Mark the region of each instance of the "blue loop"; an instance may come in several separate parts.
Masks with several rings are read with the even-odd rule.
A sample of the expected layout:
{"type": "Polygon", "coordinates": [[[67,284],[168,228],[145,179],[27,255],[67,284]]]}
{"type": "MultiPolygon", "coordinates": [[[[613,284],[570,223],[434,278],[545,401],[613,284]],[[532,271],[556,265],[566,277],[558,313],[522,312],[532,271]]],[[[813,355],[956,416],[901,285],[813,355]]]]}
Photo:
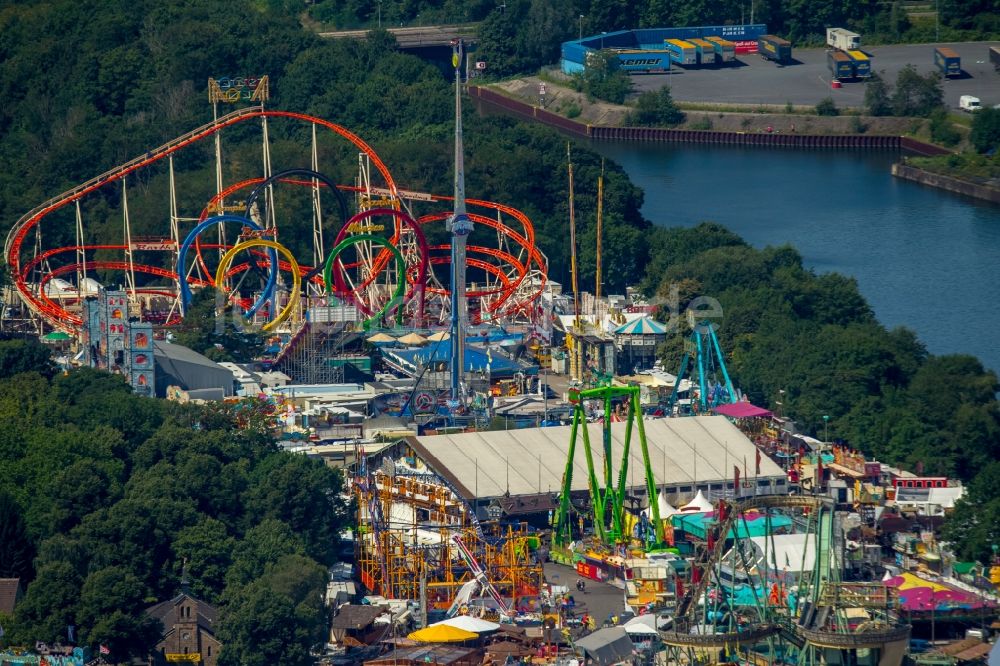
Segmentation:
{"type": "MultiPolygon", "coordinates": [[[[226,222],[237,222],[258,231],[262,231],[261,227],[251,219],[242,216],[225,214],[208,218],[196,226],[187,236],[181,246],[178,255],[178,274],[180,289],[181,314],[185,314],[191,302],[191,291],[186,278],[186,256],[190,247],[198,236],[205,230],[215,225],[226,222]]],[[[269,248],[270,272],[263,293],[254,304],[246,313],[248,317],[253,315],[271,299],[277,282],[278,266],[277,251],[269,248]]]]}

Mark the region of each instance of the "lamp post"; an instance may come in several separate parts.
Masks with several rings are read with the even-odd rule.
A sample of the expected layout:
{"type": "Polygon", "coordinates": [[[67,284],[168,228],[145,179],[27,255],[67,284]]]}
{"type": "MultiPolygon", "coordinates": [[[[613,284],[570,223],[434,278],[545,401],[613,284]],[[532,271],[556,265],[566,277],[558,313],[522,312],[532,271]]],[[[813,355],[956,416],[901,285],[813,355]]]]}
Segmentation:
{"type": "Polygon", "coordinates": [[[828,414],[823,416],[824,424],[824,443],[828,442],[828,424],[829,418],[828,414]]]}
{"type": "Polygon", "coordinates": [[[381,10],[382,0],[378,0],[377,4],[378,12],[377,10],[378,20],[378,28],[381,29],[381,10]]]}
{"type": "Polygon", "coordinates": [[[584,18],[584,14],[580,14],[579,17],[579,29],[578,40],[582,40],[582,23],[584,18]]]}

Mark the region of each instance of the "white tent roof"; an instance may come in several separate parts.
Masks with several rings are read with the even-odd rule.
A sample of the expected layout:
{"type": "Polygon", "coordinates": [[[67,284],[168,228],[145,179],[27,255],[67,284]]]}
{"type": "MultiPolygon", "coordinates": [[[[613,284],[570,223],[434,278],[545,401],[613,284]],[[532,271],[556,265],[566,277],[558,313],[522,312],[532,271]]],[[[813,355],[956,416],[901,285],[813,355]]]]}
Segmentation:
{"type": "Polygon", "coordinates": [[[478,618],[465,615],[459,615],[436,623],[431,624],[430,626],[449,626],[475,633],[485,633],[498,630],[500,626],[499,624],[478,618]]]}
{"type": "MultiPolygon", "coordinates": [[[[508,491],[514,496],[560,491],[566,464],[572,426],[550,427],[433,435],[407,438],[407,442],[433,471],[445,477],[464,498],[502,496],[508,491]]],[[[644,419],[650,466],[656,487],[730,481],[733,461],[745,459],[753,460],[756,454],[755,445],[724,416],[701,415],[692,417],[644,419]]],[[[587,462],[582,450],[582,436],[578,438],[572,469],[572,491],[585,492],[589,489],[587,462]]],[[[644,462],[634,429],[628,467],[636,472],[628,488],[645,488],[644,462]]],[[[611,447],[614,466],[618,470],[624,450],[625,423],[611,423],[611,447]]],[[[603,469],[602,424],[590,423],[588,427],[595,468],[603,469]]],[[[785,479],[785,472],[768,457],[763,456],[759,479],[785,479]]]]}
{"type": "Polygon", "coordinates": [[[666,518],[680,512],[676,508],[672,506],[666,498],[665,492],[661,488],[657,499],[658,507],[661,518],[666,518]]]}
{"type": "Polygon", "coordinates": [[[662,618],[653,613],[637,616],[631,619],[622,626],[628,634],[645,634],[656,635],[658,629],[662,628],[672,621],[668,618],[662,618]]]}
{"type": "MultiPolygon", "coordinates": [[[[681,512],[679,510],[672,506],[666,498],[663,488],[658,493],[657,501],[660,517],[662,520],[681,512]]],[[[640,512],[647,517],[649,516],[649,508],[647,507],[640,512]]]]}
{"type": "Polygon", "coordinates": [[[701,489],[699,489],[695,497],[688,503],[680,508],[680,512],[697,512],[704,513],[713,511],[714,507],[704,496],[701,489]]]}

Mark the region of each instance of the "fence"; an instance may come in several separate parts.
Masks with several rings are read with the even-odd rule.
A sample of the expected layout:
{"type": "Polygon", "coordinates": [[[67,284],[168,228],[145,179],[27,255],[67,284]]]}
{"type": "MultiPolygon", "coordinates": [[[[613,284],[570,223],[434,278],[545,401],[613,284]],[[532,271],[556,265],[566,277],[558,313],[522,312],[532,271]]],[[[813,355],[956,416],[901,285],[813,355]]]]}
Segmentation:
{"type": "Polygon", "coordinates": [[[562,130],[571,134],[596,140],[620,140],[654,142],[670,142],[773,147],[902,150],[923,155],[945,154],[947,150],[906,137],[883,135],[851,134],[844,135],[784,134],[712,131],[659,128],[595,126],[581,123],[478,86],[469,86],[469,95],[487,104],[501,109],[522,118],[536,121],[562,130]]]}

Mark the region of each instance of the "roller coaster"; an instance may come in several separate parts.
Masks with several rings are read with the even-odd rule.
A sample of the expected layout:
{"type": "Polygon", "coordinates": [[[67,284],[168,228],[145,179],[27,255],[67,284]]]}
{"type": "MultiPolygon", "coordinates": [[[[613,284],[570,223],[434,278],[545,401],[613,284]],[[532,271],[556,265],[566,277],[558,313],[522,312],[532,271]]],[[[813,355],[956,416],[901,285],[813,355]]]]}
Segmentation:
{"type": "MultiPolygon", "coordinates": [[[[100,284],[121,283],[129,297],[130,314],[165,326],[180,322],[190,306],[193,290],[213,286],[252,323],[266,331],[293,330],[312,309],[335,306],[347,312],[347,318],[366,326],[432,326],[448,320],[450,289],[436,274],[450,263],[450,245],[427,240],[451,213],[453,197],[401,190],[384,161],[361,137],[333,122],[304,114],[253,106],[229,113],[51,198],[19,218],[7,236],[4,252],[13,284],[33,329],[53,328],[77,335],[81,329],[80,303],[100,284]],[[326,134],[349,143],[358,155],[357,176],[353,184],[337,184],[323,173],[338,165],[321,165],[320,155],[332,153],[326,134]],[[303,165],[276,171],[272,169],[275,127],[285,137],[302,137],[299,157],[282,142],[283,160],[300,159],[303,165]],[[311,248],[297,247],[299,256],[280,241],[296,221],[311,217],[311,248]],[[254,168],[248,155],[255,129],[259,130],[261,174],[247,177],[254,168]],[[222,140],[233,134],[234,142],[223,160],[222,140]],[[205,173],[215,171],[214,195],[196,195],[213,187],[205,173]],[[214,167],[203,165],[214,144],[214,167]]],[[[536,246],[534,228],[528,216],[507,205],[467,198],[469,217],[486,231],[474,236],[467,249],[471,322],[529,323],[539,317],[538,301],[547,281],[547,259],[536,246]]]]}
{"type": "Polygon", "coordinates": [[[771,495],[720,501],[705,543],[696,549],[689,586],[678,594],[672,631],[660,633],[670,659],[675,662],[735,661],[759,664],[788,663],[809,664],[844,663],[899,664],[904,654],[911,629],[898,616],[898,599],[894,590],[881,583],[840,581],[836,541],[834,504],[827,498],[808,496],[777,496],[771,495]],[[790,518],[802,545],[800,562],[779,561],[772,520],[790,518]],[[763,547],[749,539],[748,516],[764,521],[763,547]]]}

